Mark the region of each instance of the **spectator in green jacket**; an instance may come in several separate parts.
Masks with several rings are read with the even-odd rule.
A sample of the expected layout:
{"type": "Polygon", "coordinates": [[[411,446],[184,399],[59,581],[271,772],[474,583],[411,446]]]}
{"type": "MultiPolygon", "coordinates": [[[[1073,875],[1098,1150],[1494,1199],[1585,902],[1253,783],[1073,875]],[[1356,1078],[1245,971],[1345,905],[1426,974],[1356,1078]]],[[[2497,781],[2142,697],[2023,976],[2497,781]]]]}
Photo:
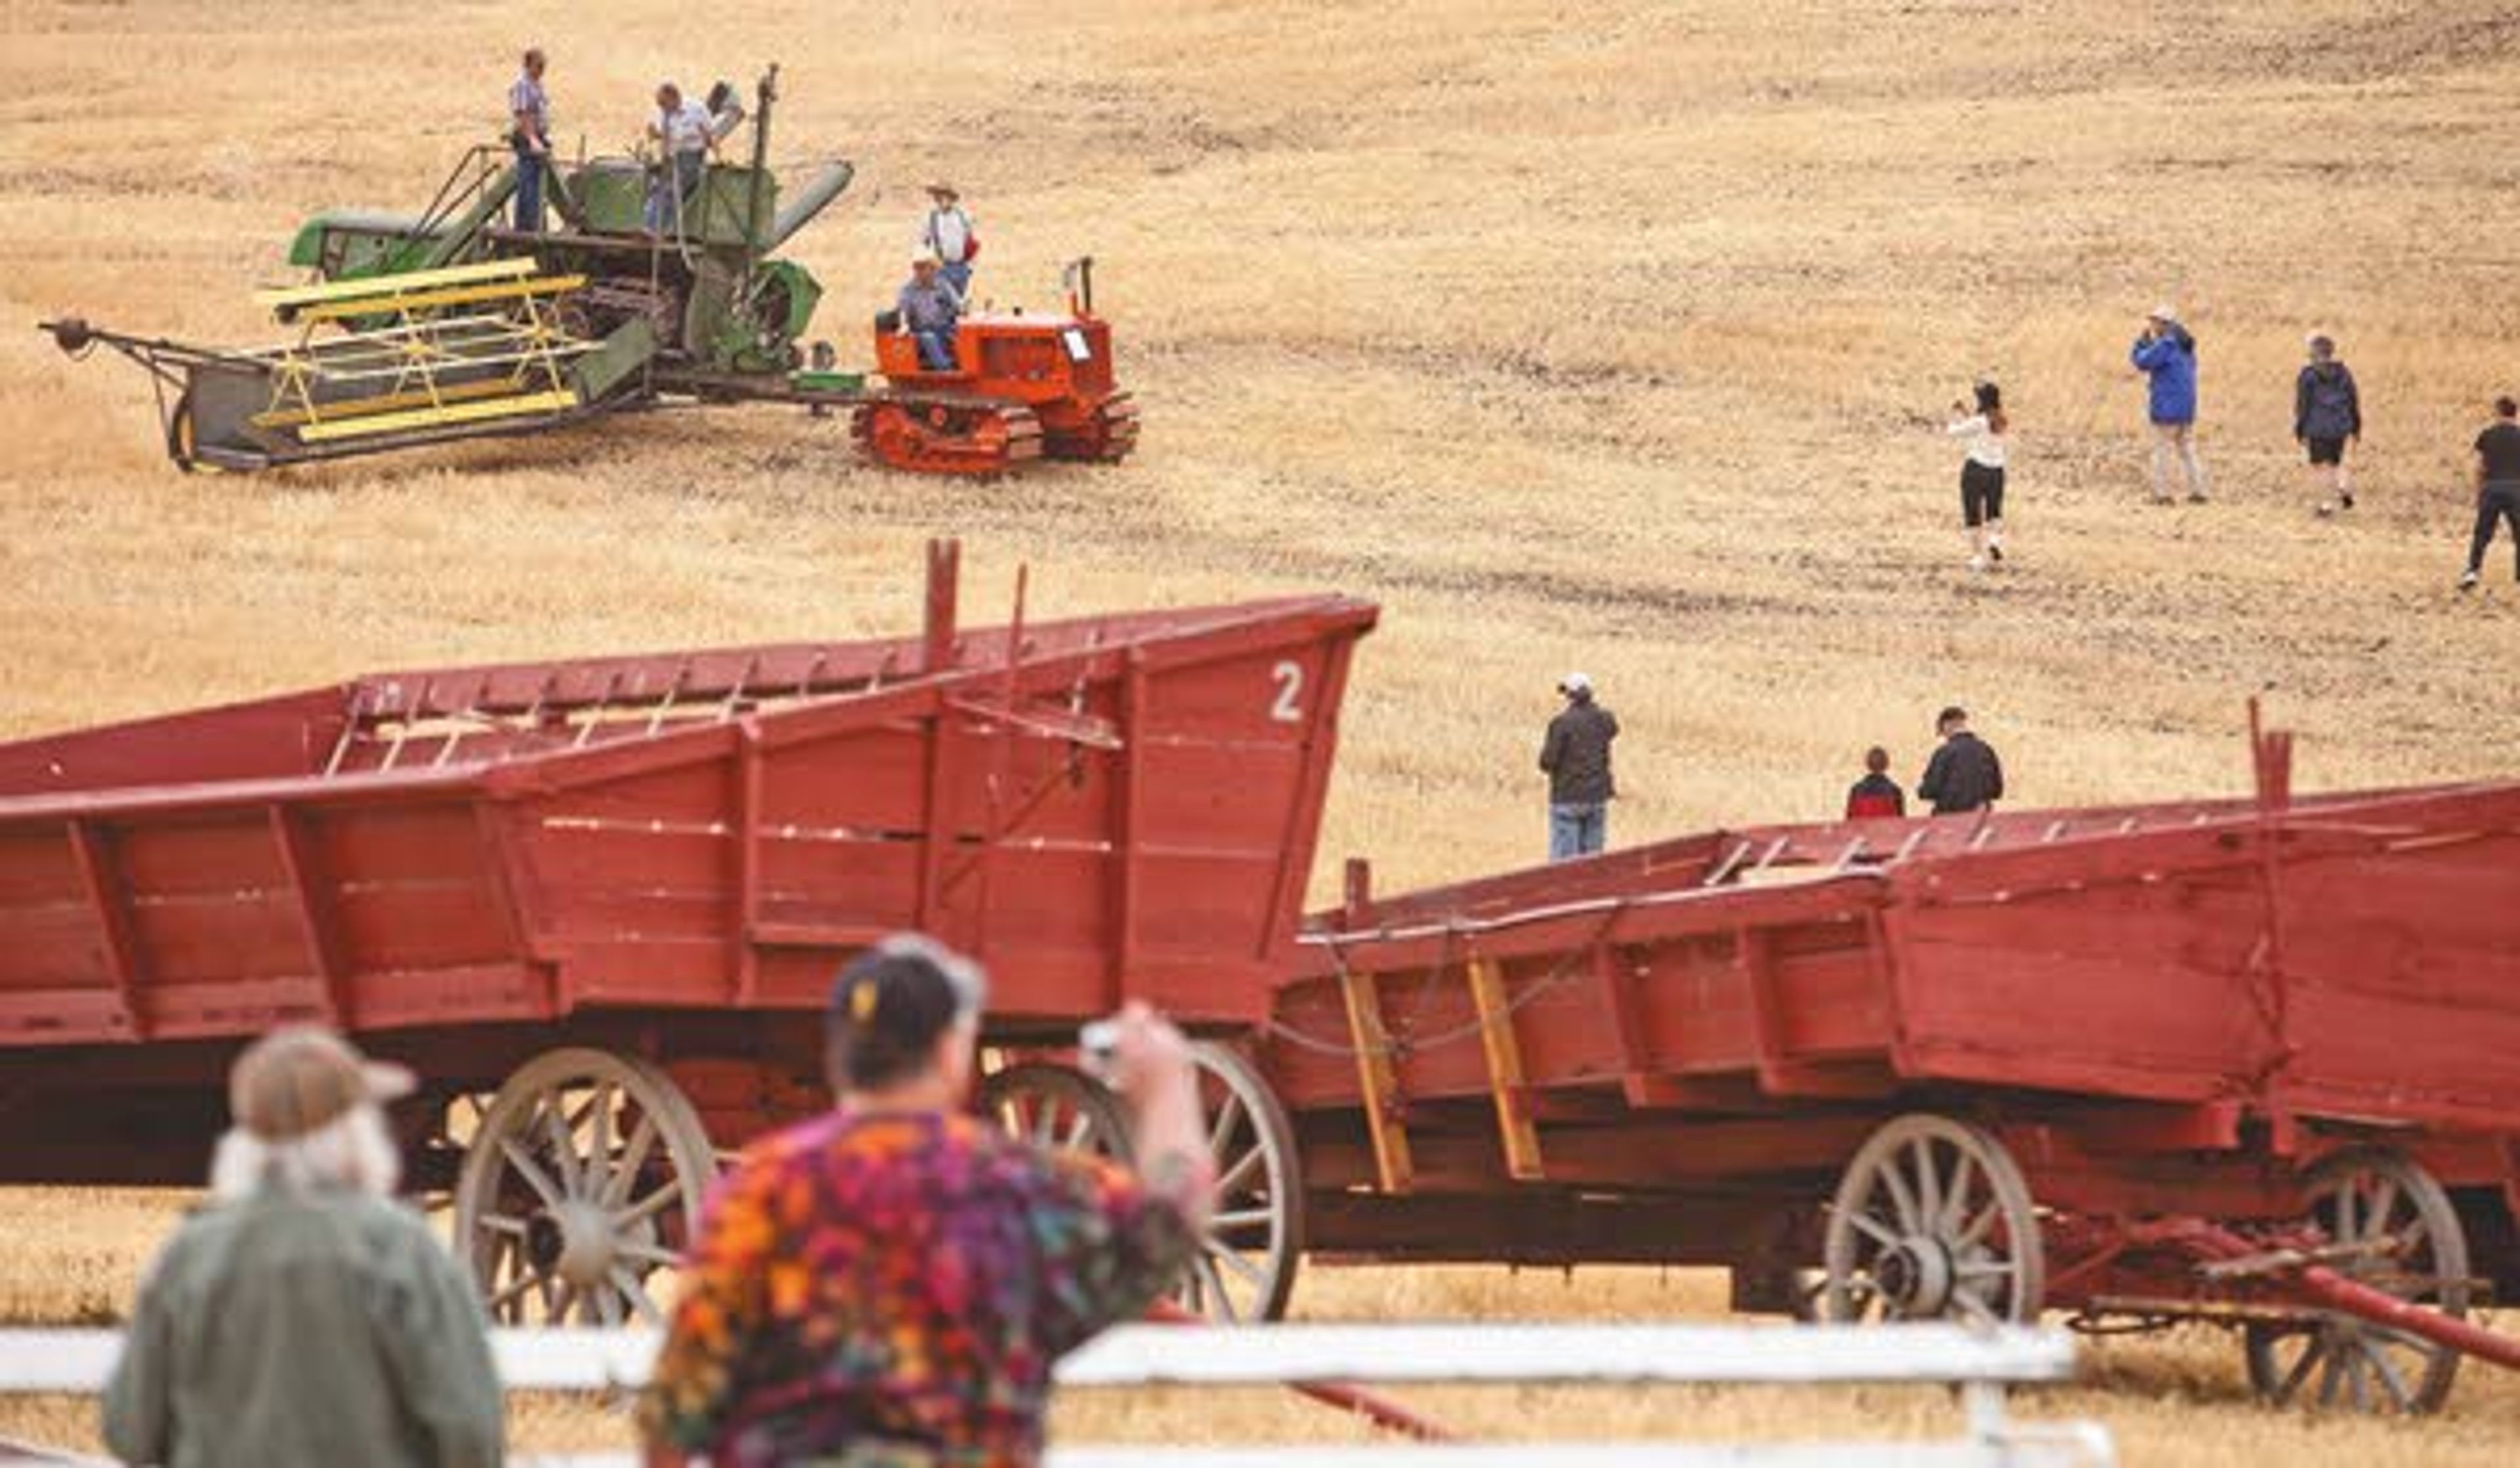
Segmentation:
{"type": "Polygon", "coordinates": [[[104,1439],[122,1461],[178,1468],[494,1468],[503,1461],[503,1404],[479,1305],[465,1273],[417,1215],[392,1201],[400,1162],[381,1105],[412,1090],[410,1072],[367,1062],[341,1039],[315,1028],[277,1030],[244,1051],[229,1077],[234,1127],[220,1141],[213,1161],[210,1204],[185,1220],[152,1265],[103,1402],[104,1439]]]}

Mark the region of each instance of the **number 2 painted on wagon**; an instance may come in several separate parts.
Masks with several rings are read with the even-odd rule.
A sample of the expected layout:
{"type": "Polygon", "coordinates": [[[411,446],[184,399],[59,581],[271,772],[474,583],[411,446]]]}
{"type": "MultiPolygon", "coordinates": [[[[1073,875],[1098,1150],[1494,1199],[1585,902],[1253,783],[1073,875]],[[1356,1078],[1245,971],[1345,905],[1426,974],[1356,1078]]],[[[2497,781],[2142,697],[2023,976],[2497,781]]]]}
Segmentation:
{"type": "Polygon", "coordinates": [[[1304,682],[1304,668],[1298,663],[1290,660],[1278,662],[1271,671],[1279,691],[1270,708],[1272,721],[1290,724],[1301,723],[1304,717],[1299,700],[1304,682]]]}

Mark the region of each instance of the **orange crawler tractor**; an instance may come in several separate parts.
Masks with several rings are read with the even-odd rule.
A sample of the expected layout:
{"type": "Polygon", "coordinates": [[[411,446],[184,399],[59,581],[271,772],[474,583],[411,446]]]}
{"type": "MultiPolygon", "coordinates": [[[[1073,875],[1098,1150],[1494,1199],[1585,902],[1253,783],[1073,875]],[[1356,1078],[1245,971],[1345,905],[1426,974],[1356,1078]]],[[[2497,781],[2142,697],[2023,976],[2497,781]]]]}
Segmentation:
{"type": "Polygon", "coordinates": [[[1061,315],[987,312],[965,315],[957,324],[953,371],[923,370],[915,338],[899,330],[891,312],[876,318],[875,365],[888,386],[856,408],[852,429],[873,458],[894,467],[926,473],[994,474],[1037,458],[1115,463],[1132,452],[1139,425],[1131,397],[1115,385],[1109,325],[1093,313],[1090,257],[1069,267],[1067,311],[1061,315]]]}

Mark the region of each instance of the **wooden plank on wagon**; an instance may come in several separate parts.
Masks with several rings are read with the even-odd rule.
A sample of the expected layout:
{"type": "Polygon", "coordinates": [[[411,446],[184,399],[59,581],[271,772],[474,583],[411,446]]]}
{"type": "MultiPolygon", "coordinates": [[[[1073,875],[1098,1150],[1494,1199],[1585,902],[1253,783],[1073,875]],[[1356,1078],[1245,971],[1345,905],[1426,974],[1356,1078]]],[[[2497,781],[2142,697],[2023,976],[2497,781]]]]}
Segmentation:
{"type": "Polygon", "coordinates": [[[1517,1180],[1538,1180],[1545,1176],[1537,1130],[1524,1100],[1525,1075],[1519,1044],[1513,1026],[1513,1012],[1500,966],[1491,958],[1473,957],[1467,965],[1469,987],[1477,1014],[1508,1173],[1517,1180]]]}
{"type": "Polygon", "coordinates": [[[1396,1070],[1379,1005],[1375,975],[1371,972],[1342,968],[1340,982],[1380,1186],[1384,1192],[1398,1196],[1412,1191],[1415,1171],[1409,1141],[1399,1115],[1400,1096],[1396,1070]]]}

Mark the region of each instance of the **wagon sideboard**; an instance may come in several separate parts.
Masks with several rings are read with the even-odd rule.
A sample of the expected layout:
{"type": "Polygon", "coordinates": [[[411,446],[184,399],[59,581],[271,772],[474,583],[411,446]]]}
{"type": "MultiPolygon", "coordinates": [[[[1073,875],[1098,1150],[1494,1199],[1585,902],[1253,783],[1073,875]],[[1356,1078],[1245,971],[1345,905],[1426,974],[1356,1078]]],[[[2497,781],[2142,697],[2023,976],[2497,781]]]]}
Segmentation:
{"type": "Polygon", "coordinates": [[[730,1060],[777,1047],[776,1071],[813,1077],[817,1027],[768,1019],[820,1007],[836,960],[891,931],[922,928],[987,959],[1006,1030],[1061,1029],[1140,996],[1205,1026],[1254,1022],[1286,965],[1323,802],[1351,648],[1376,616],[1370,603],[1315,597],[962,633],[945,624],[922,639],[399,673],[251,703],[0,747],[0,1116],[118,1086],[200,1088],[239,1040],[290,1019],[340,1024],[450,1082],[484,1088],[534,1048],[590,1032],[661,1058],[680,1046],[730,1060]]]}

